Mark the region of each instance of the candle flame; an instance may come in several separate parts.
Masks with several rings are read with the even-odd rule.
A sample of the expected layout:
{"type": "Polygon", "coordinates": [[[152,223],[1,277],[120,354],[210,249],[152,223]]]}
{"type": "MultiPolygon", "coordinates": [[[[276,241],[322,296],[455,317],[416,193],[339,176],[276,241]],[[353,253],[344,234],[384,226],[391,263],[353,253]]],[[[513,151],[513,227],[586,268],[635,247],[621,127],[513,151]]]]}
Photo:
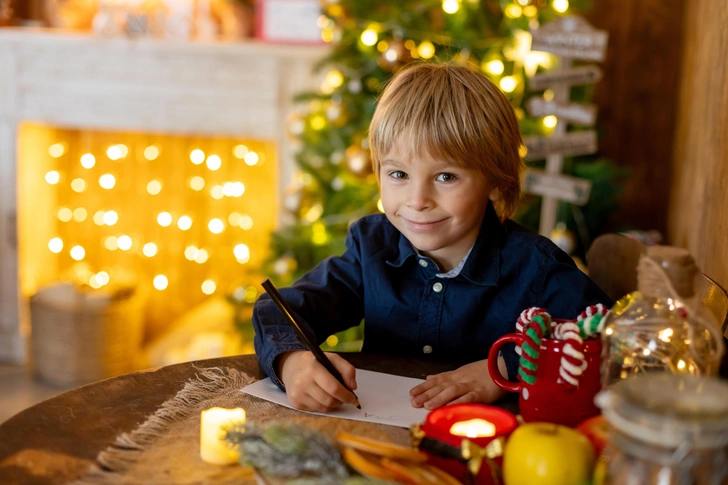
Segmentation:
{"type": "Polygon", "coordinates": [[[496,434],[496,428],[494,424],[481,418],[471,419],[471,420],[454,423],[450,429],[450,433],[457,436],[464,436],[470,438],[491,437],[496,434]]]}

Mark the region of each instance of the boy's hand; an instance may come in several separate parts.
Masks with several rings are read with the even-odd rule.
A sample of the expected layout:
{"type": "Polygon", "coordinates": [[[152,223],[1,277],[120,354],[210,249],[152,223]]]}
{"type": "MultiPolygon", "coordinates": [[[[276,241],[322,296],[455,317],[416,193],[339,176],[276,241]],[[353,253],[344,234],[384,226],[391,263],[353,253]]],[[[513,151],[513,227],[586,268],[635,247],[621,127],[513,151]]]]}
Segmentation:
{"type": "MultiPolygon", "coordinates": [[[[410,390],[410,394],[413,398],[411,402],[413,407],[418,408],[434,409],[447,404],[468,403],[472,402],[489,403],[493,402],[504,396],[506,392],[498,387],[492,380],[488,371],[487,360],[481,360],[461,367],[453,371],[428,376],[426,381],[410,390]]],[[[506,374],[504,359],[498,358],[498,367],[502,374],[506,374]]]]}
{"type": "MultiPolygon", "coordinates": [[[[293,351],[281,355],[279,362],[279,374],[286,388],[286,392],[290,402],[295,408],[307,411],[322,412],[328,412],[340,406],[344,403],[352,403],[355,399],[354,394],[341,385],[315,358],[311,351],[293,351]]],[[[342,376],[351,390],[356,390],[355,368],[345,360],[336,354],[326,353],[327,357],[342,376]]]]}

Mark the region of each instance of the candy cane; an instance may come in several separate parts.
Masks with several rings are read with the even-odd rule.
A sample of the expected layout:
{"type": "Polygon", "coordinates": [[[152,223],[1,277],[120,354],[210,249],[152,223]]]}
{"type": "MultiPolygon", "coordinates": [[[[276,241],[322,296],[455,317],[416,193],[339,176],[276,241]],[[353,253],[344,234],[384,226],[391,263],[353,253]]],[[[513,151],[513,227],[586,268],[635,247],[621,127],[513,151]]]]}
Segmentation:
{"type": "MultiPolygon", "coordinates": [[[[537,315],[547,315],[550,321],[551,318],[547,311],[543,308],[536,307],[532,307],[523,311],[518,318],[516,322],[516,329],[517,333],[524,333],[524,329],[528,324],[532,322],[533,317],[537,315]]],[[[521,356],[521,349],[520,345],[516,345],[515,349],[517,354],[521,356]]]]}
{"type": "Polygon", "coordinates": [[[587,338],[596,333],[600,333],[603,329],[605,318],[609,312],[608,308],[601,304],[598,304],[587,307],[577,318],[577,323],[579,326],[581,338],[587,338]]]}
{"type": "Polygon", "coordinates": [[[554,330],[554,338],[568,342],[563,346],[563,354],[560,364],[559,375],[564,382],[578,388],[579,378],[586,368],[586,362],[585,357],[581,350],[583,342],[578,324],[571,321],[561,323],[557,324],[554,330]]]}
{"type": "Polygon", "coordinates": [[[551,328],[552,321],[549,314],[545,312],[533,315],[532,321],[525,326],[524,337],[522,343],[522,350],[518,374],[522,381],[532,385],[536,380],[536,373],[538,366],[539,351],[542,339],[548,336],[551,328]]]}

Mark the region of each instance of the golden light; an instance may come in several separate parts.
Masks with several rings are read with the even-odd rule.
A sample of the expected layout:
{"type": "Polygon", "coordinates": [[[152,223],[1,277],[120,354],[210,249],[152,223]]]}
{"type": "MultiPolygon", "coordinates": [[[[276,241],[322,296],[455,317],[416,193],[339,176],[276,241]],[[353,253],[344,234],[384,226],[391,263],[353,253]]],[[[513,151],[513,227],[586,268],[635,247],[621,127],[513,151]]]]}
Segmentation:
{"type": "Polygon", "coordinates": [[[259,155],[255,152],[249,152],[244,156],[244,160],[245,162],[248,166],[252,166],[256,165],[259,161],[259,155]]]}
{"type": "Polygon", "coordinates": [[[214,218],[209,221],[208,225],[208,229],[214,234],[219,234],[223,232],[225,225],[223,221],[217,218],[214,218]]]}
{"type": "Polygon", "coordinates": [[[80,208],[76,208],[73,212],[73,219],[79,222],[81,222],[85,221],[88,215],[87,210],[82,207],[78,207],[80,208]]]}
{"type": "Polygon", "coordinates": [[[336,346],[337,345],[339,340],[337,336],[335,335],[330,335],[326,340],[326,344],[332,347],[336,346]]]}
{"type": "Polygon", "coordinates": [[[607,328],[605,332],[608,335],[612,335],[613,331],[613,329],[611,328],[607,328]]]}
{"type": "Polygon", "coordinates": [[[200,264],[204,263],[208,260],[209,256],[208,252],[207,251],[203,249],[199,249],[196,254],[194,261],[200,264]]]}
{"type": "Polygon", "coordinates": [[[87,169],[91,169],[95,165],[96,161],[95,156],[89,153],[85,153],[87,154],[82,155],[80,159],[81,166],[87,169]]]}
{"type": "Polygon", "coordinates": [[[119,249],[123,250],[124,251],[131,249],[132,245],[132,240],[130,236],[126,235],[123,235],[118,238],[117,242],[119,249]]]}
{"type": "Polygon", "coordinates": [[[643,355],[645,356],[649,356],[651,353],[650,349],[646,348],[643,351],[643,355]]]}
{"type": "Polygon", "coordinates": [[[520,145],[518,151],[519,156],[522,158],[526,156],[528,152],[528,150],[526,146],[524,145],[520,145]]]}
{"type": "Polygon", "coordinates": [[[52,145],[51,145],[48,150],[49,155],[54,158],[59,158],[64,155],[64,154],[66,150],[65,145],[62,143],[56,143],[52,145]]]}
{"type": "Polygon", "coordinates": [[[485,71],[491,74],[495,75],[499,75],[503,74],[505,67],[502,61],[498,59],[494,59],[489,61],[485,63],[485,71]]]}
{"type": "Polygon", "coordinates": [[[679,360],[677,364],[677,368],[681,370],[683,370],[686,366],[686,365],[685,361],[681,360],[679,360]]]}
{"type": "Polygon", "coordinates": [[[194,176],[190,178],[189,183],[190,188],[196,191],[200,191],[204,188],[205,184],[205,182],[203,178],[199,176],[194,176]]]}
{"type": "Polygon", "coordinates": [[[71,187],[74,192],[81,193],[85,191],[87,187],[87,185],[86,181],[80,178],[75,178],[71,183],[71,187]]]}
{"type": "Polygon", "coordinates": [[[317,221],[321,216],[323,212],[323,208],[321,204],[317,203],[312,206],[303,216],[304,220],[310,223],[317,221]]]}
{"type": "Polygon", "coordinates": [[[207,295],[210,295],[215,292],[216,288],[216,284],[211,280],[206,280],[202,283],[201,288],[202,292],[207,295]]]}
{"type": "Polygon", "coordinates": [[[115,177],[111,174],[103,174],[99,179],[99,185],[103,188],[108,190],[113,188],[115,185],[116,181],[115,177]]]}
{"type": "Polygon", "coordinates": [[[147,147],[146,147],[144,151],[144,156],[147,160],[152,161],[158,158],[160,154],[160,148],[155,145],[151,145],[147,147]]]}
{"type": "Polygon", "coordinates": [[[244,300],[249,303],[254,303],[256,300],[258,295],[258,291],[256,287],[252,286],[245,287],[244,300]]]}
{"type": "Polygon", "coordinates": [[[569,1],[567,0],[553,0],[552,6],[554,10],[555,10],[560,13],[563,13],[567,11],[569,7],[569,1]]]}
{"type": "Polygon", "coordinates": [[[236,194],[235,189],[234,183],[230,182],[225,182],[222,188],[223,190],[223,194],[228,197],[232,197],[236,194]]]}
{"type": "Polygon", "coordinates": [[[79,245],[78,245],[71,248],[70,253],[71,256],[73,260],[79,261],[83,260],[85,256],[85,251],[83,247],[79,245]]]}
{"type": "Polygon", "coordinates": [[[247,263],[250,259],[250,251],[247,245],[243,244],[239,244],[234,247],[233,252],[238,262],[242,264],[247,263]]]}
{"type": "Polygon", "coordinates": [[[120,158],[124,158],[128,155],[128,151],[129,151],[127,146],[123,144],[116,145],[120,151],[120,158]]]}
{"type": "Polygon", "coordinates": [[[160,275],[155,276],[153,280],[153,284],[154,288],[161,291],[162,290],[166,289],[168,286],[168,280],[166,276],[160,274],[160,275]]]}
{"type": "Polygon", "coordinates": [[[185,250],[184,252],[185,258],[191,261],[195,261],[197,257],[199,250],[194,246],[188,246],[185,250]]]}
{"type": "Polygon", "coordinates": [[[194,149],[190,154],[190,159],[192,163],[198,165],[202,164],[205,160],[205,154],[202,150],[198,149],[194,149]]]}
{"type": "Polygon", "coordinates": [[[672,328],[667,328],[658,332],[658,338],[663,341],[667,343],[669,343],[670,342],[674,332],[672,328]]]}
{"type": "Polygon", "coordinates": [[[192,223],[192,219],[189,216],[185,215],[179,218],[177,222],[178,228],[184,231],[185,231],[191,228],[192,223]]]}
{"type": "Polygon", "coordinates": [[[156,255],[158,250],[157,245],[154,243],[150,243],[145,244],[142,249],[143,254],[148,257],[152,257],[156,255]]]}
{"type": "Polygon", "coordinates": [[[542,121],[543,125],[547,128],[553,128],[557,125],[558,121],[557,117],[553,115],[549,115],[544,117],[542,121]]]}
{"type": "Polygon", "coordinates": [[[94,223],[98,226],[103,226],[104,224],[104,215],[107,212],[103,211],[96,211],[94,214],[94,223]]]}
{"type": "Polygon", "coordinates": [[[119,160],[122,156],[122,150],[120,146],[118,145],[113,145],[109,147],[108,148],[106,153],[108,158],[113,161],[119,160]]]}
{"type": "Polygon", "coordinates": [[[52,185],[54,185],[58,183],[60,179],[60,175],[58,171],[53,170],[51,171],[50,171],[45,174],[45,178],[46,182],[52,185]]]}
{"type": "Polygon", "coordinates": [[[110,280],[109,274],[104,271],[98,272],[95,276],[96,281],[102,286],[108,284],[110,280]]]}
{"type": "Polygon", "coordinates": [[[249,151],[248,147],[246,145],[242,144],[237,144],[233,149],[233,154],[235,158],[239,159],[243,159],[245,156],[249,151]]]}
{"type": "Polygon", "coordinates": [[[234,226],[238,226],[242,218],[242,215],[236,212],[231,212],[228,217],[228,221],[229,225],[234,226]]]}
{"type": "Polygon", "coordinates": [[[115,236],[110,236],[105,239],[104,244],[107,249],[111,251],[114,251],[118,249],[118,238],[115,236]]]}
{"type": "Polygon", "coordinates": [[[456,13],[459,9],[460,5],[458,0],[443,0],[442,4],[442,8],[445,13],[452,14],[456,13]]]}
{"type": "Polygon", "coordinates": [[[521,7],[515,4],[511,4],[506,7],[505,11],[505,15],[510,18],[514,19],[519,17],[523,14],[521,7]]]}
{"type": "Polygon", "coordinates": [[[326,82],[332,87],[336,88],[342,85],[344,80],[342,73],[337,70],[332,70],[328,72],[326,78],[326,82]]]}
{"type": "Polygon", "coordinates": [[[535,75],[540,65],[547,69],[553,66],[553,59],[550,53],[536,51],[532,51],[527,54],[524,59],[524,70],[529,77],[535,75]]]}
{"type": "Polygon", "coordinates": [[[311,128],[318,131],[324,128],[326,124],[326,120],[325,120],[324,116],[320,115],[313,115],[310,120],[310,124],[311,128]]]}
{"type": "Polygon", "coordinates": [[[53,237],[48,243],[48,247],[51,252],[55,253],[59,253],[62,251],[63,247],[63,241],[58,237],[53,237]]]}
{"type": "Polygon", "coordinates": [[[417,48],[418,55],[424,59],[428,59],[434,56],[435,52],[435,46],[431,42],[427,41],[423,41],[417,48]]]}
{"type": "Polygon", "coordinates": [[[151,195],[157,195],[161,192],[162,188],[162,183],[158,180],[151,180],[147,185],[147,192],[151,195]]]}
{"type": "Polygon", "coordinates": [[[383,40],[377,43],[377,50],[380,52],[385,52],[387,49],[389,45],[387,41],[385,40],[383,40]]]}
{"type": "Polygon", "coordinates": [[[104,212],[102,216],[103,224],[110,226],[112,226],[117,223],[118,219],[118,215],[115,211],[111,210],[112,211],[108,211],[104,212]]]}
{"type": "Polygon", "coordinates": [[[322,245],[327,243],[329,239],[324,223],[317,222],[312,225],[312,242],[317,245],[322,245]]]}
{"type": "Polygon", "coordinates": [[[377,203],[377,209],[382,213],[384,213],[384,209],[382,199],[380,198],[377,203]]]}
{"type": "Polygon", "coordinates": [[[546,101],[550,101],[553,100],[554,96],[554,91],[551,89],[546,89],[544,92],[543,96],[546,101]]]}
{"type": "Polygon", "coordinates": [[[326,28],[321,30],[321,37],[324,42],[328,43],[332,42],[334,37],[334,33],[332,29],[328,28],[326,28]]]}
{"type": "Polygon", "coordinates": [[[457,436],[462,436],[470,438],[487,437],[493,437],[496,433],[496,428],[494,424],[481,418],[477,418],[469,420],[454,423],[450,429],[450,433],[457,436]]]}
{"type": "Polygon", "coordinates": [[[209,169],[213,171],[214,171],[218,170],[221,166],[222,162],[220,157],[217,155],[210,155],[207,159],[206,164],[209,169]]]}
{"type": "Polygon", "coordinates": [[[530,2],[530,0],[517,0],[517,3],[522,6],[525,6],[529,4],[530,2]]]}
{"type": "Polygon", "coordinates": [[[361,41],[364,45],[368,46],[372,46],[376,44],[378,40],[378,35],[376,31],[371,28],[368,28],[362,32],[361,37],[361,41]]]}
{"type": "Polygon", "coordinates": [[[514,91],[517,85],[517,80],[512,76],[506,76],[501,79],[499,84],[501,89],[506,93],[510,93],[514,91]]]}
{"type": "Polygon", "coordinates": [[[528,17],[534,17],[538,14],[538,10],[535,6],[531,5],[530,5],[523,7],[523,13],[528,17]]]}
{"type": "Polygon", "coordinates": [[[157,221],[160,226],[164,227],[168,227],[172,222],[172,215],[168,212],[162,212],[158,214],[157,221]]]}
{"type": "Polygon", "coordinates": [[[210,193],[212,198],[218,200],[222,199],[224,196],[224,190],[223,186],[217,185],[216,185],[211,188],[210,193]]]}
{"type": "Polygon", "coordinates": [[[68,222],[72,219],[73,215],[73,211],[69,208],[64,207],[59,209],[57,215],[58,219],[62,221],[63,222],[68,222]]]}
{"type": "Polygon", "coordinates": [[[253,226],[253,220],[251,216],[247,215],[243,215],[240,220],[238,224],[243,230],[250,230],[253,226]]]}

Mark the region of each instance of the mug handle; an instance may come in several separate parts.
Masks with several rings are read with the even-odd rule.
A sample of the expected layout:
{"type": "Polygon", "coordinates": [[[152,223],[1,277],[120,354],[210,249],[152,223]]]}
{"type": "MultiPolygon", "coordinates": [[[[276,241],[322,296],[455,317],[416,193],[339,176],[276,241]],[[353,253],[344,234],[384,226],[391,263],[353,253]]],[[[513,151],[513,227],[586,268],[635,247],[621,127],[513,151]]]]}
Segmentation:
{"type": "Polygon", "coordinates": [[[498,339],[492,346],[489,352],[488,359],[488,367],[489,373],[495,384],[502,389],[507,391],[519,393],[522,388],[522,382],[510,382],[502,376],[498,367],[498,354],[502,345],[512,342],[518,345],[521,345],[523,338],[521,334],[508,334],[498,339]]]}

